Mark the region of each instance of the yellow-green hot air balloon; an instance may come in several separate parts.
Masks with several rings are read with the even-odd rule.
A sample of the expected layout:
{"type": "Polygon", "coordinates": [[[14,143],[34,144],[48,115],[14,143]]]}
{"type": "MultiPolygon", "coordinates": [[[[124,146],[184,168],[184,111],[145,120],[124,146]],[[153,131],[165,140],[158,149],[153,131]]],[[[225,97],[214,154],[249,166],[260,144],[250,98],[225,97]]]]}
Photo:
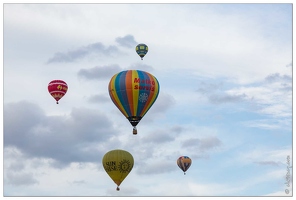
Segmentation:
{"type": "Polygon", "coordinates": [[[185,176],[186,173],[185,172],[188,170],[191,165],[192,161],[191,160],[188,156],[182,156],[177,159],[177,164],[182,171],[183,171],[185,176]]]}
{"type": "Polygon", "coordinates": [[[116,149],[117,150],[112,150],[106,153],[103,158],[102,161],[103,166],[105,170],[110,177],[117,185],[117,191],[120,191],[119,187],[120,185],[130,172],[132,169],[134,164],[134,160],[132,155],[128,152],[124,150],[116,149]]]}
{"type": "Polygon", "coordinates": [[[148,50],[148,46],[145,44],[138,44],[135,49],[137,53],[141,58],[142,61],[143,59],[143,57],[147,54],[148,50]]]}
{"type": "Polygon", "coordinates": [[[133,134],[136,135],[137,131],[136,126],[155,102],[158,96],[160,87],[157,79],[151,74],[147,72],[138,70],[127,70],[118,73],[113,76],[110,81],[108,88],[110,97],[116,106],[129,121],[133,127],[133,134]]]}

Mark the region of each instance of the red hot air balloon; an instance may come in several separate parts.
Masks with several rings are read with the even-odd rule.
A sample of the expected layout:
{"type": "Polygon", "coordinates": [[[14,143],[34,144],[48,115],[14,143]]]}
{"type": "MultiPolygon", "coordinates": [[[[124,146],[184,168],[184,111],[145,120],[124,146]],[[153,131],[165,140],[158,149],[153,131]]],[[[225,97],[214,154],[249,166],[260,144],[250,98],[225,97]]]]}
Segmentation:
{"type": "Polygon", "coordinates": [[[58,102],[66,93],[68,89],[68,87],[66,83],[67,82],[65,82],[61,80],[55,80],[51,81],[48,85],[48,90],[51,95],[56,101],[57,105],[58,103],[58,102]]]}

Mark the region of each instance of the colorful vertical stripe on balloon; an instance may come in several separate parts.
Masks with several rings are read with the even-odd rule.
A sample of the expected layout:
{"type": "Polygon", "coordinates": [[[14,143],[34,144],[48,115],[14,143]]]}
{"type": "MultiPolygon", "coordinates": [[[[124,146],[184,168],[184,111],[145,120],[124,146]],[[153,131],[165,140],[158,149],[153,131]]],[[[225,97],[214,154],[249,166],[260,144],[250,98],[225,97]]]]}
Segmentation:
{"type": "Polygon", "coordinates": [[[152,75],[146,72],[139,70],[126,70],[128,71],[123,71],[116,74],[111,78],[109,85],[109,93],[111,98],[113,102],[118,108],[126,117],[135,116],[143,117],[147,112],[153,104],[158,96],[159,92],[159,83],[157,79],[152,75]]]}

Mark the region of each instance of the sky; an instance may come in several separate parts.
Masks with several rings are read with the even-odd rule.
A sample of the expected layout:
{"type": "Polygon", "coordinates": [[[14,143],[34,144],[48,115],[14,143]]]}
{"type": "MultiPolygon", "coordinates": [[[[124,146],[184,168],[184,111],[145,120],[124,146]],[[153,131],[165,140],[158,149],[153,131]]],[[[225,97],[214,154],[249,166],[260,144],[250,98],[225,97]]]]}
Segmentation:
{"type": "Polygon", "coordinates": [[[195,197],[212,196],[292,196],[292,51],[292,3],[236,4],[124,4],[13,4],[5,3],[3,7],[3,84],[3,197],[48,196],[72,196],[85,197],[126,196],[195,197]],[[143,70],[154,75],[160,83],[160,91],[157,100],[137,126],[138,135],[132,135],[132,126],[112,102],[108,92],[108,84],[113,74],[130,69],[143,70]],[[102,160],[105,153],[116,148],[130,152],[134,159],[134,167],[120,186],[120,191],[116,191],[116,185],[104,170],[102,160]],[[68,92],[57,104],[49,94],[47,88],[49,82],[56,79],[64,80],[68,85],[68,92]],[[176,162],[180,156],[189,156],[193,163],[185,175],[176,162]],[[135,51],[135,45],[145,43],[150,49],[142,61],[135,51]]]}

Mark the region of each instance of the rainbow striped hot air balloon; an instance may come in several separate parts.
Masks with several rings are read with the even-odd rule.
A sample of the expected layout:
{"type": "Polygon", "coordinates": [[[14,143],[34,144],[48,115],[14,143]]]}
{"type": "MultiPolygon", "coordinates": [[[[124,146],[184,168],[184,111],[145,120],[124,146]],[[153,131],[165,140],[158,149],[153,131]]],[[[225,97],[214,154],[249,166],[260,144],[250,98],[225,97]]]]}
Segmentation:
{"type": "Polygon", "coordinates": [[[147,72],[138,70],[128,70],[117,73],[111,79],[109,83],[109,95],[113,102],[122,113],[129,121],[133,127],[133,134],[137,134],[136,126],[155,102],[158,96],[159,92],[159,83],[157,79],[151,74],[147,72]]]}

